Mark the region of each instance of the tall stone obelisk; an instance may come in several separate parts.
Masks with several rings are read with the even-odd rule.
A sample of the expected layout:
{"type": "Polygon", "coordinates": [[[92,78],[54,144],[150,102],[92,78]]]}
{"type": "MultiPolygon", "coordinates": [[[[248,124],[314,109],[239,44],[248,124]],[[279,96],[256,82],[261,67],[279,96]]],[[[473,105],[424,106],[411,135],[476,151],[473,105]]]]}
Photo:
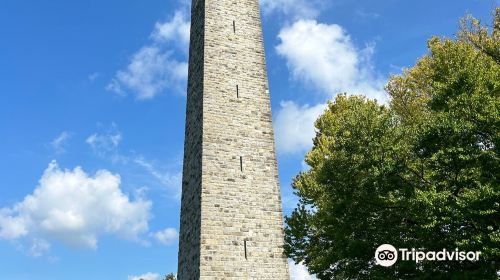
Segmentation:
{"type": "Polygon", "coordinates": [[[183,177],[180,237],[179,244],[178,280],[199,279],[289,279],[287,260],[283,253],[283,221],[270,104],[260,12],[258,0],[192,0],[191,33],[183,177]]]}

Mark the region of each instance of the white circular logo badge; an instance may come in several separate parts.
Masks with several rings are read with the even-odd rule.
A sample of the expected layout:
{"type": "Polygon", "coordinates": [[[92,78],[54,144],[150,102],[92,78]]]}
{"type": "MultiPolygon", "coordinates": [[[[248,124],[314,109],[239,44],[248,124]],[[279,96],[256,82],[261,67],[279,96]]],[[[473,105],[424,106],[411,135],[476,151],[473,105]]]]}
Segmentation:
{"type": "Polygon", "coordinates": [[[394,265],[398,258],[397,251],[397,249],[393,246],[389,244],[384,244],[379,246],[375,252],[375,255],[376,263],[381,266],[388,267],[394,265]]]}

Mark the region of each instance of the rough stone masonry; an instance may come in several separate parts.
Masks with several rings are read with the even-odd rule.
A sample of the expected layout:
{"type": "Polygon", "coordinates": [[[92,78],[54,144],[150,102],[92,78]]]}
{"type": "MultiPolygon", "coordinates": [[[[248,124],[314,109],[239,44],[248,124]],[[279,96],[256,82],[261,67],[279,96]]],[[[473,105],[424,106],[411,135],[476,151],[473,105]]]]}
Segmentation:
{"type": "Polygon", "coordinates": [[[283,221],[270,104],[260,12],[258,0],[192,0],[192,13],[187,106],[179,247],[178,279],[289,279],[287,261],[283,251],[283,221]]]}

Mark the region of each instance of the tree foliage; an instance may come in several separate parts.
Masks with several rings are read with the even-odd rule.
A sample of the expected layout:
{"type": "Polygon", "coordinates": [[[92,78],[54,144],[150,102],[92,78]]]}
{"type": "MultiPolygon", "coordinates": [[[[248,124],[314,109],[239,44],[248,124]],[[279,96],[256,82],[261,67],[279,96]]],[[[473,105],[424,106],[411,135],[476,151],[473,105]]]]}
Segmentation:
{"type": "Polygon", "coordinates": [[[391,98],[390,106],[382,106],[371,100],[358,96],[339,95],[316,122],[317,132],[312,150],[306,155],[306,162],[311,168],[294,179],[293,186],[300,199],[296,209],[286,220],[286,252],[297,262],[304,262],[312,273],[323,279],[435,279],[496,279],[500,264],[500,9],[496,9],[492,33],[471,16],[462,19],[460,33],[455,40],[432,38],[428,41],[429,54],[418,61],[413,68],[405,70],[402,75],[391,77],[386,89],[391,98]],[[428,251],[453,250],[482,251],[479,262],[431,261],[418,263],[401,260],[389,268],[374,265],[374,253],[377,247],[386,242],[398,248],[419,248],[428,251]]]}
{"type": "Polygon", "coordinates": [[[172,273],[170,273],[166,275],[164,279],[165,280],[175,280],[177,279],[175,275],[172,273]]]}

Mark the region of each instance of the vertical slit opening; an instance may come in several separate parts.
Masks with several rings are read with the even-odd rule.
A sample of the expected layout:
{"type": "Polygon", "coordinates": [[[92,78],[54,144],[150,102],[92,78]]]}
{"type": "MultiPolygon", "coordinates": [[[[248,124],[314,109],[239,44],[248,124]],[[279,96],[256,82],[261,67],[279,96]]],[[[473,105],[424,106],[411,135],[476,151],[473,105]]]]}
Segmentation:
{"type": "Polygon", "coordinates": [[[247,251],[247,241],[245,238],[244,243],[244,251],[245,259],[248,260],[247,251]]]}
{"type": "Polygon", "coordinates": [[[244,157],[240,156],[240,171],[243,172],[243,158],[244,157]]]}
{"type": "Polygon", "coordinates": [[[233,21],[233,33],[237,32],[236,31],[236,27],[234,19],[233,21]]]}
{"type": "Polygon", "coordinates": [[[236,85],[236,88],[237,98],[239,98],[239,85],[236,85]]]}

